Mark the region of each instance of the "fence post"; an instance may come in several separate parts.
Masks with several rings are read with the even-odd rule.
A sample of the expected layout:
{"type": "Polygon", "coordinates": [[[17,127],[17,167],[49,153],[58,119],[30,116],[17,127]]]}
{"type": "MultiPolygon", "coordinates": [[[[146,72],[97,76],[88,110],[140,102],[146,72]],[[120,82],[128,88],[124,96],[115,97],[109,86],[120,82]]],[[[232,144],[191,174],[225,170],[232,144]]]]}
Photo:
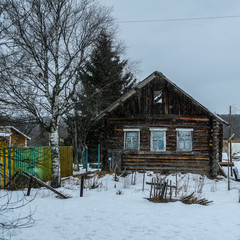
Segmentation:
{"type": "Polygon", "coordinates": [[[98,145],[98,169],[100,169],[100,142],[98,145]]]}
{"type": "Polygon", "coordinates": [[[32,185],[33,178],[31,177],[30,176],[29,182],[27,194],[27,196],[30,196],[30,193],[32,185]]]}
{"type": "Polygon", "coordinates": [[[12,169],[11,162],[12,158],[11,157],[11,148],[8,148],[8,178],[10,182],[11,177],[11,173],[12,169]]]}
{"type": "Polygon", "coordinates": [[[87,147],[85,148],[86,154],[86,173],[88,170],[88,148],[87,147]]]}
{"type": "Polygon", "coordinates": [[[6,158],[5,147],[3,150],[3,185],[5,188],[6,184],[6,158]]]}
{"type": "Polygon", "coordinates": [[[80,190],[80,197],[83,197],[83,193],[84,183],[84,175],[81,176],[80,190]]]}
{"type": "Polygon", "coordinates": [[[12,150],[12,161],[13,173],[14,176],[15,172],[15,166],[16,168],[15,163],[16,163],[15,156],[15,152],[13,148],[12,150]]]}

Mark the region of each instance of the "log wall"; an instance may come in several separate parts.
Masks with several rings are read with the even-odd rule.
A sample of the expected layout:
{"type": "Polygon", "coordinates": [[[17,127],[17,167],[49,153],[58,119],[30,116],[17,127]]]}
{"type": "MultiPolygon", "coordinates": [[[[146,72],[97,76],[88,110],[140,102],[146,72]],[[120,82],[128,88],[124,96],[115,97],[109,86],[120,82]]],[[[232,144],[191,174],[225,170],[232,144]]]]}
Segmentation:
{"type": "Polygon", "coordinates": [[[213,132],[213,139],[210,139],[210,133],[212,132],[210,119],[205,117],[197,118],[184,117],[172,118],[168,117],[168,118],[157,119],[155,118],[151,120],[145,119],[109,118],[108,137],[108,149],[122,151],[122,168],[132,170],[144,170],[142,169],[158,171],[171,172],[179,171],[182,172],[191,172],[210,175],[210,154],[213,154],[213,158],[216,159],[220,147],[220,143],[218,139],[218,135],[221,134],[216,121],[215,124],[215,128],[213,132]],[[150,152],[150,127],[160,127],[167,128],[166,137],[166,152],[150,152]],[[124,133],[123,129],[127,127],[132,128],[140,128],[140,151],[134,152],[128,152],[124,151],[124,133]],[[191,152],[183,152],[177,151],[177,135],[176,128],[193,128],[193,148],[191,152]],[[211,153],[210,152],[211,149],[215,149],[211,153]]]}

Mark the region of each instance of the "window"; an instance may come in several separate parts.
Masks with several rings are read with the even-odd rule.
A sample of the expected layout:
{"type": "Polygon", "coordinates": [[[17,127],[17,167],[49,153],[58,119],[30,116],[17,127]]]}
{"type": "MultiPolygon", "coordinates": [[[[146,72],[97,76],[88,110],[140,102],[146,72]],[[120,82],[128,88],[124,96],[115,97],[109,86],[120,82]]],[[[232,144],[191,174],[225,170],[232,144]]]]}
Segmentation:
{"type": "Polygon", "coordinates": [[[156,90],[158,91],[153,91],[153,109],[152,107],[153,114],[164,114],[165,109],[163,91],[161,90],[156,90]]]}
{"type": "Polygon", "coordinates": [[[140,148],[140,129],[124,129],[124,149],[129,150],[139,150],[140,148]]]}
{"type": "Polygon", "coordinates": [[[158,104],[162,104],[162,91],[154,91],[154,102],[158,104]]]}
{"type": "Polygon", "coordinates": [[[166,128],[150,128],[151,134],[151,151],[166,151],[166,128]]]}
{"type": "Polygon", "coordinates": [[[193,129],[177,129],[177,150],[180,151],[192,151],[192,133],[193,129]]]}

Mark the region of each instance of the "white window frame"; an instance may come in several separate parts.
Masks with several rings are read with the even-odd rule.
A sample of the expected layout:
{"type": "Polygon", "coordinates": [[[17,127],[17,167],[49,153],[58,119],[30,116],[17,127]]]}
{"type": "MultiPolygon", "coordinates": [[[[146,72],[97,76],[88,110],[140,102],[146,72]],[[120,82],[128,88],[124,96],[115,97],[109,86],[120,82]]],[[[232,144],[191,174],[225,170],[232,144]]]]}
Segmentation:
{"type": "Polygon", "coordinates": [[[124,133],[124,150],[132,151],[136,150],[135,151],[137,150],[138,152],[140,149],[140,129],[138,128],[125,128],[127,129],[123,129],[124,133]],[[137,149],[126,149],[126,137],[127,133],[126,135],[127,132],[138,132],[138,138],[137,145],[138,143],[137,149]]]}
{"type": "Polygon", "coordinates": [[[177,133],[177,151],[182,152],[189,152],[193,151],[193,129],[191,128],[178,128],[176,129],[177,133]],[[179,132],[180,132],[182,131],[189,132],[191,133],[190,137],[191,135],[191,148],[190,150],[184,149],[179,149],[179,132]]]}
{"type": "Polygon", "coordinates": [[[162,152],[166,151],[166,134],[167,128],[149,128],[150,132],[150,150],[154,152],[162,152]],[[163,138],[163,140],[164,146],[162,150],[158,149],[159,150],[154,150],[153,147],[153,132],[162,132],[164,133],[163,138]]]}

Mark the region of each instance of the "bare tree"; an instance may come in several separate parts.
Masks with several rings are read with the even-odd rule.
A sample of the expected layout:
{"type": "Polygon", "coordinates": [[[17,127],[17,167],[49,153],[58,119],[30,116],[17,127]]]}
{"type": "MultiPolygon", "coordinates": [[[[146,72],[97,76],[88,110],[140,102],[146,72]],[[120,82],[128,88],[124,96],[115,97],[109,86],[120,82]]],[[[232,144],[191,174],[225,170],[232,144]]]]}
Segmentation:
{"type": "Polygon", "coordinates": [[[2,190],[0,192],[0,239],[6,239],[5,235],[11,235],[11,230],[22,228],[27,228],[31,227],[34,223],[33,214],[31,211],[24,215],[21,214],[21,209],[23,208],[36,198],[35,197],[31,198],[27,198],[24,194],[24,193],[20,191],[14,193],[15,196],[13,196],[13,193],[14,192],[2,190]]]}
{"type": "Polygon", "coordinates": [[[9,107],[8,111],[12,110],[12,114],[19,115],[29,119],[34,119],[45,129],[50,133],[50,143],[52,155],[52,186],[57,187],[61,186],[60,177],[59,134],[59,123],[63,115],[70,111],[72,107],[72,103],[71,99],[75,95],[80,79],[76,77],[76,72],[81,69],[88,56],[89,51],[103,27],[112,26],[112,20],[109,9],[97,5],[96,0],[3,0],[9,4],[3,12],[4,18],[7,19],[3,24],[4,39],[5,43],[4,50],[4,71],[1,73],[0,78],[4,81],[0,92],[0,102],[9,107]]]}

